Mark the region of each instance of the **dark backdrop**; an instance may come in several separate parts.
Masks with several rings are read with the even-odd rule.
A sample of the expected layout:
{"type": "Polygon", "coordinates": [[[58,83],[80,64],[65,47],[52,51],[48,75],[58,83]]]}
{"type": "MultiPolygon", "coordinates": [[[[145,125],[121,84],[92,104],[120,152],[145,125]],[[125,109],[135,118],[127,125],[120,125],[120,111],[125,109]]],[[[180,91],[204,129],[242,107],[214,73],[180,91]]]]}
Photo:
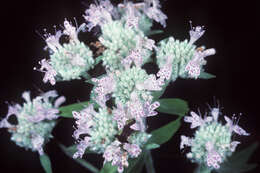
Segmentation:
{"type": "MultiPolygon", "coordinates": [[[[194,1],[177,1],[170,0],[162,2],[163,10],[168,16],[166,32],[162,35],[157,36],[157,40],[171,35],[178,39],[182,40],[189,37],[189,20],[192,20],[194,25],[203,25],[207,28],[205,34],[196,44],[216,48],[218,54],[207,58],[208,62],[205,70],[216,75],[217,79],[205,80],[183,80],[179,79],[167,89],[163,97],[177,97],[187,100],[191,109],[196,110],[199,106],[203,111],[206,107],[205,103],[212,103],[214,97],[219,100],[226,114],[243,113],[239,124],[253,135],[241,138],[242,144],[237,148],[240,149],[260,139],[259,130],[259,76],[259,44],[258,40],[259,32],[259,14],[255,0],[241,1],[234,0],[228,1],[221,0],[215,1],[200,0],[194,1]]],[[[47,56],[43,49],[45,42],[36,34],[35,30],[42,31],[44,27],[49,31],[53,30],[52,26],[62,24],[65,18],[72,20],[75,16],[79,24],[83,22],[82,14],[86,8],[83,3],[89,4],[90,1],[73,0],[69,1],[55,0],[34,1],[30,0],[2,2],[1,19],[1,61],[0,76],[1,74],[0,107],[1,118],[7,113],[7,107],[5,101],[22,103],[21,93],[26,90],[30,90],[34,96],[42,90],[54,89],[48,84],[42,84],[42,74],[32,70],[39,60],[47,56]]],[[[24,172],[28,173],[43,172],[39,162],[37,153],[30,152],[18,147],[9,140],[10,134],[1,128],[0,135],[1,140],[0,145],[0,172],[24,172]]],[[[191,132],[185,124],[173,139],[152,152],[157,172],[192,172],[195,166],[189,162],[179,150],[180,134],[191,135],[191,132]]],[[[54,172],[88,172],[64,155],[56,145],[58,140],[67,145],[73,144],[72,136],[73,130],[73,120],[64,120],[55,128],[54,133],[56,140],[50,141],[45,150],[50,155],[54,172]]],[[[90,86],[81,81],[74,81],[70,83],[63,82],[53,86],[61,94],[65,95],[68,99],[67,103],[87,100],[90,86]]],[[[152,130],[174,119],[174,116],[162,115],[148,119],[152,130]]],[[[100,166],[102,164],[96,160],[100,157],[89,156],[88,159],[100,166]]],[[[259,161],[259,149],[250,160],[255,162],[259,161]]],[[[88,39],[87,34],[82,34],[84,38],[88,39]]],[[[259,168],[255,170],[250,172],[259,172],[259,168]]]]}

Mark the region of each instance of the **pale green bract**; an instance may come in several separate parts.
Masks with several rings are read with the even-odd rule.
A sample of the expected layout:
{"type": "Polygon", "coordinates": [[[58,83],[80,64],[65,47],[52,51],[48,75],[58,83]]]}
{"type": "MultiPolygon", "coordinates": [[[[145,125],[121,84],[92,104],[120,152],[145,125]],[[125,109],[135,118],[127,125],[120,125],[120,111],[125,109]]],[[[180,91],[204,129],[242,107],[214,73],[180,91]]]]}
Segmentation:
{"type": "Polygon", "coordinates": [[[115,97],[115,101],[118,102],[125,103],[130,100],[131,93],[135,90],[139,97],[141,99],[146,96],[149,97],[150,93],[149,91],[143,90],[137,90],[136,88],[136,84],[141,83],[143,83],[149,76],[146,72],[146,71],[138,67],[133,67],[129,69],[127,69],[124,71],[119,72],[117,76],[116,74],[116,88],[112,96],[115,97]]]}
{"type": "Polygon", "coordinates": [[[134,133],[130,136],[128,137],[128,141],[131,143],[138,144],[136,145],[143,146],[145,144],[152,135],[144,132],[137,132],[139,133],[134,133]]]}
{"type": "MultiPolygon", "coordinates": [[[[123,69],[122,63],[122,60],[129,55],[130,51],[137,49],[139,49],[141,45],[142,46],[140,42],[148,40],[147,39],[147,38],[141,30],[135,30],[130,28],[126,26],[120,21],[113,21],[106,24],[102,25],[101,30],[102,30],[102,34],[99,38],[100,42],[106,47],[106,49],[101,56],[102,56],[103,65],[108,69],[112,71],[113,70],[123,69]]],[[[144,64],[149,61],[151,53],[152,53],[151,50],[143,48],[140,53],[142,57],[142,64],[144,64]]]]}
{"type": "Polygon", "coordinates": [[[215,151],[219,153],[222,156],[223,160],[232,153],[230,149],[231,138],[232,134],[227,126],[221,124],[216,122],[213,122],[200,127],[196,132],[195,135],[191,149],[191,153],[187,155],[189,156],[189,158],[199,163],[203,162],[204,163],[208,162],[207,161],[207,156],[208,152],[205,147],[208,141],[215,141],[214,146],[215,151]]]}
{"type": "Polygon", "coordinates": [[[89,149],[98,153],[103,153],[107,146],[112,143],[115,139],[115,136],[118,132],[116,121],[113,120],[111,114],[109,114],[107,110],[103,108],[101,108],[97,111],[99,112],[93,117],[93,126],[89,132],[88,134],[91,136],[91,144],[93,144],[89,146],[89,149]]]}
{"type": "MultiPolygon", "coordinates": [[[[166,64],[167,63],[167,59],[168,57],[172,57],[172,72],[171,81],[173,82],[179,77],[186,78],[190,78],[187,71],[185,69],[188,62],[192,60],[196,47],[195,45],[189,43],[188,39],[183,41],[176,40],[172,37],[168,38],[163,40],[159,42],[158,51],[156,52],[157,62],[157,63],[160,68],[166,64]]],[[[204,64],[205,66],[206,62],[206,60],[204,64]]]]}
{"type": "Polygon", "coordinates": [[[67,81],[75,79],[80,79],[80,75],[81,76],[93,67],[94,61],[92,53],[88,46],[87,46],[82,42],[79,41],[75,42],[71,42],[67,44],[66,43],[61,46],[57,51],[50,55],[50,63],[51,65],[57,73],[61,80],[67,81]]]}

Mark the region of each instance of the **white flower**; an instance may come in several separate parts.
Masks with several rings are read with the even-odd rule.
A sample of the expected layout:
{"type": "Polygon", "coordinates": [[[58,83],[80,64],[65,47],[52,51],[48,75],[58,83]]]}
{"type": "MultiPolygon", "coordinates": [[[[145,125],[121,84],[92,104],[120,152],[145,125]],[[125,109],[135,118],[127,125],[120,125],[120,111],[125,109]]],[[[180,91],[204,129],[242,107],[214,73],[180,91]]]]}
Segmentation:
{"type": "Polygon", "coordinates": [[[138,83],[136,84],[136,88],[139,90],[145,90],[156,91],[160,91],[162,89],[161,86],[161,82],[158,80],[157,80],[155,75],[154,74],[150,74],[148,78],[149,79],[147,79],[142,83],[138,83]]]}
{"type": "Polygon", "coordinates": [[[226,116],[224,116],[225,119],[227,123],[226,125],[229,127],[231,132],[233,131],[238,134],[240,135],[244,135],[247,136],[251,134],[248,133],[238,125],[233,123],[233,121],[229,118],[226,116]]]}
{"type": "Polygon", "coordinates": [[[121,143],[119,141],[115,140],[112,144],[107,147],[103,155],[104,159],[104,163],[112,161],[112,165],[114,165],[118,167],[118,172],[121,173],[123,172],[124,168],[124,167],[128,167],[129,164],[127,160],[128,160],[128,154],[127,152],[122,150],[120,146],[121,143]]]}
{"type": "Polygon", "coordinates": [[[216,49],[210,48],[212,49],[207,49],[203,51],[198,50],[194,52],[193,59],[189,61],[185,68],[185,71],[188,71],[188,73],[191,77],[195,78],[195,79],[199,77],[200,73],[201,65],[203,65],[204,59],[206,57],[212,55],[214,55],[216,51],[214,50],[216,49]]]}
{"type": "Polygon", "coordinates": [[[113,119],[117,121],[118,128],[119,130],[123,129],[123,128],[125,125],[128,119],[129,120],[130,118],[127,113],[126,110],[126,109],[122,103],[121,105],[120,101],[118,104],[117,102],[116,108],[113,109],[113,119]]]}
{"type": "Polygon", "coordinates": [[[192,111],[190,112],[191,116],[185,116],[184,119],[185,122],[191,123],[191,127],[190,128],[192,129],[198,127],[202,125],[206,122],[210,122],[212,119],[212,117],[207,117],[204,119],[200,118],[202,117],[200,116],[194,112],[192,111]]]}
{"type": "Polygon", "coordinates": [[[76,27],[72,26],[65,18],[64,24],[64,28],[65,28],[63,31],[64,34],[69,36],[71,40],[76,41],[78,41],[77,34],[78,34],[76,30],[76,27]]]}
{"type": "MultiPolygon", "coordinates": [[[[43,80],[44,83],[48,82],[49,80],[51,84],[51,85],[55,85],[56,82],[55,77],[57,74],[57,73],[49,63],[49,61],[45,59],[43,59],[38,63],[42,66],[41,67],[38,71],[44,72],[45,74],[43,80]]],[[[34,70],[37,70],[35,67],[34,70]]]]}
{"type": "Polygon", "coordinates": [[[134,144],[125,143],[123,146],[124,149],[129,153],[131,157],[136,158],[137,158],[142,151],[138,145],[134,144]]]}
{"type": "Polygon", "coordinates": [[[186,146],[191,146],[192,144],[192,139],[183,135],[181,135],[181,138],[180,149],[183,149],[185,145],[186,146]]]}
{"type": "Polygon", "coordinates": [[[99,0],[99,5],[91,4],[89,8],[85,12],[86,16],[85,14],[84,17],[87,22],[89,22],[87,25],[88,31],[91,31],[93,27],[94,27],[98,25],[102,25],[108,22],[112,21],[112,15],[115,15],[115,10],[113,6],[109,0],[99,0]]]}
{"type": "Polygon", "coordinates": [[[173,58],[170,56],[168,56],[166,61],[165,65],[162,66],[156,75],[158,76],[156,77],[159,77],[161,81],[164,81],[165,79],[168,80],[170,79],[172,72],[172,66],[173,58]]]}
{"type": "Polygon", "coordinates": [[[12,125],[12,124],[8,122],[9,117],[12,115],[16,115],[16,116],[18,115],[21,108],[20,105],[17,104],[13,106],[12,105],[8,105],[8,112],[5,118],[0,121],[0,128],[12,128],[16,126],[14,125],[12,125]]]}
{"type": "Polygon", "coordinates": [[[207,164],[209,167],[213,167],[212,166],[216,169],[219,169],[220,165],[219,165],[222,161],[222,159],[219,153],[215,151],[214,146],[212,142],[207,142],[206,145],[206,149],[208,153],[207,155],[206,162],[207,160],[207,164]]]}
{"type": "Polygon", "coordinates": [[[210,112],[212,116],[214,121],[218,121],[218,119],[220,112],[219,108],[212,108],[211,112],[210,112]]]}
{"type": "Polygon", "coordinates": [[[240,142],[238,141],[234,141],[230,143],[230,148],[231,152],[234,152],[235,151],[238,144],[240,144],[240,142]]]}
{"type": "Polygon", "coordinates": [[[44,139],[42,136],[35,134],[33,134],[32,137],[32,145],[35,150],[37,150],[40,155],[43,155],[44,153],[43,149],[44,139]]]}
{"type": "Polygon", "coordinates": [[[48,35],[47,32],[44,36],[47,38],[45,40],[47,45],[51,51],[56,52],[61,48],[61,46],[59,42],[59,40],[62,34],[62,33],[60,30],[56,32],[55,35],[51,35],[50,32],[48,35]]]}
{"type": "Polygon", "coordinates": [[[163,27],[166,27],[166,23],[165,21],[167,18],[167,16],[160,10],[161,6],[159,0],[145,0],[145,7],[143,8],[143,12],[151,19],[155,20],[155,21],[160,23],[163,27]]]}
{"type": "Polygon", "coordinates": [[[84,137],[84,138],[83,140],[79,140],[79,144],[77,144],[77,151],[78,152],[74,153],[73,157],[74,159],[78,158],[82,158],[82,157],[84,154],[86,149],[90,144],[90,137],[84,137]]]}
{"type": "Polygon", "coordinates": [[[94,122],[93,121],[93,116],[97,114],[96,113],[92,104],[86,108],[84,109],[80,112],[73,111],[72,113],[74,118],[76,119],[77,129],[75,130],[73,135],[75,139],[79,139],[80,135],[82,134],[86,134],[90,132],[90,128],[92,127],[94,122]]]}
{"type": "Polygon", "coordinates": [[[97,94],[98,95],[94,98],[95,100],[100,106],[105,107],[106,104],[105,104],[108,99],[109,101],[109,97],[110,98],[108,94],[112,93],[115,89],[116,85],[113,73],[108,73],[108,75],[99,79],[95,78],[92,78],[92,81],[96,83],[97,85],[94,90],[95,94],[97,94]]]}
{"type": "Polygon", "coordinates": [[[205,30],[203,28],[205,27],[201,26],[192,27],[192,23],[190,20],[191,30],[189,31],[190,37],[190,44],[193,44],[195,42],[204,34],[205,30]]]}
{"type": "Polygon", "coordinates": [[[130,68],[130,67],[133,61],[137,67],[142,67],[140,66],[144,63],[143,62],[140,51],[139,49],[134,49],[136,50],[131,50],[128,56],[122,60],[122,64],[126,67],[124,68],[130,68]]]}

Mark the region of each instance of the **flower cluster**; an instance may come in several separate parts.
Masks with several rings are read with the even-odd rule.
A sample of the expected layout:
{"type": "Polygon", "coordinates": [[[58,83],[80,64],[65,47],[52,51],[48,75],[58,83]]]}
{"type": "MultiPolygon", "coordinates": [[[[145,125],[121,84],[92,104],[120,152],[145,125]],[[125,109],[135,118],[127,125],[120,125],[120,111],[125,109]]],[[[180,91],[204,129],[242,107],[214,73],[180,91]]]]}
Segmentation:
{"type": "Polygon", "coordinates": [[[181,136],[181,140],[180,149],[182,149],[186,146],[191,147],[191,151],[187,154],[187,158],[191,159],[194,162],[205,165],[210,169],[220,169],[220,164],[224,162],[228,156],[230,156],[235,150],[237,146],[241,142],[237,141],[232,141],[233,132],[239,135],[244,135],[246,136],[250,134],[248,133],[239,126],[237,124],[234,117],[232,120],[226,116],[224,116],[226,123],[224,126],[218,119],[220,114],[221,114],[219,108],[212,108],[209,116],[203,118],[194,112],[191,112],[191,116],[185,116],[184,121],[191,124],[191,129],[198,127],[193,138],[190,138],[185,136],[181,136]]]}
{"type": "MultiPolygon", "coordinates": [[[[142,150],[141,148],[147,141],[151,136],[144,132],[137,131],[133,133],[126,137],[125,141],[121,139],[125,137],[126,130],[134,131],[130,129],[126,129],[126,124],[134,118],[130,117],[128,120],[126,115],[125,117],[126,112],[120,112],[126,110],[121,107],[115,108],[112,111],[110,108],[104,107],[99,108],[98,111],[95,110],[93,104],[91,104],[80,112],[73,111],[73,115],[76,120],[76,129],[73,136],[77,141],[77,151],[73,157],[76,158],[81,158],[85,152],[86,149],[93,151],[97,153],[103,153],[104,163],[112,161],[112,165],[118,166],[118,172],[122,172],[128,165],[127,157],[134,158],[138,157],[142,150]],[[120,121],[122,120],[124,124],[119,124],[118,121],[120,121]],[[119,115],[123,119],[117,119],[119,115]]],[[[140,124],[137,122],[130,127],[139,127],[140,124]]],[[[151,112],[154,107],[152,108],[148,108],[151,112]]],[[[157,114],[154,111],[153,114],[157,114]]]]}
{"type": "Polygon", "coordinates": [[[15,142],[18,146],[23,147],[27,149],[31,149],[33,151],[37,151],[41,155],[44,153],[43,148],[44,144],[49,141],[50,138],[52,138],[51,132],[54,127],[56,123],[55,119],[57,119],[59,111],[58,108],[65,100],[65,97],[61,96],[62,97],[57,98],[53,105],[51,99],[58,96],[56,91],[52,90],[41,95],[31,100],[29,92],[25,92],[21,95],[25,101],[22,107],[18,104],[13,106],[9,105],[8,112],[6,116],[0,123],[0,128],[7,128],[12,135],[11,140],[15,142]],[[11,124],[8,120],[13,114],[17,117],[18,124],[11,124]]]}
{"type": "Polygon", "coordinates": [[[171,81],[175,81],[178,77],[187,78],[198,78],[201,72],[204,71],[203,66],[204,65],[206,64],[205,57],[216,54],[215,53],[215,49],[211,48],[212,49],[206,49],[202,46],[197,48],[196,47],[193,43],[196,41],[204,34],[205,30],[200,26],[196,26],[198,27],[192,27],[190,31],[190,41],[186,40],[182,41],[176,40],[172,37],[163,40],[159,43],[158,50],[156,53],[157,55],[157,63],[159,67],[160,67],[164,66],[167,62],[167,57],[172,57],[172,76],[171,81]]]}
{"type": "Polygon", "coordinates": [[[106,49],[101,56],[102,57],[103,65],[109,70],[116,70],[124,67],[122,63],[126,65],[126,66],[130,66],[133,60],[135,65],[140,66],[149,61],[152,51],[155,46],[153,40],[147,38],[144,34],[140,29],[136,29],[130,28],[126,26],[120,21],[113,21],[106,24],[101,27],[102,33],[103,34],[99,37],[99,41],[106,47],[106,49]]]}
{"type": "Polygon", "coordinates": [[[118,167],[118,172],[122,172],[128,165],[128,158],[135,158],[139,156],[144,145],[151,136],[146,131],[147,127],[146,118],[157,115],[156,109],[160,106],[159,102],[153,97],[155,92],[159,92],[165,88],[169,81],[175,81],[177,77],[190,78],[198,78],[206,63],[204,57],[215,54],[215,49],[208,49],[204,50],[204,47],[197,48],[193,43],[203,35],[205,31],[203,27],[192,27],[190,33],[190,41],[186,40],[182,42],[173,39],[173,37],[160,41],[157,46],[154,39],[149,38],[149,34],[153,33],[152,28],[153,21],[160,23],[165,28],[167,16],[160,10],[161,6],[158,0],[146,0],[135,3],[129,1],[125,1],[115,6],[108,0],[98,0],[95,4],[91,4],[83,16],[86,21],[79,28],[75,27],[65,19],[63,30],[56,31],[55,35],[45,34],[47,47],[50,51],[50,60],[44,59],[40,61],[41,68],[39,70],[46,73],[43,79],[44,83],[49,81],[53,85],[60,80],[66,81],[83,77],[91,80],[87,80],[94,85],[90,97],[90,104],[85,109],[73,111],[73,116],[76,121],[76,128],[73,136],[77,142],[77,151],[73,157],[76,158],[81,158],[87,149],[103,155],[105,162],[110,162],[118,167]],[[91,31],[96,27],[100,28],[96,42],[89,44],[95,46],[91,50],[82,42],[77,38],[80,31],[91,31]],[[100,76],[93,78],[85,72],[96,66],[101,59],[103,67],[106,73],[100,76]],[[154,61],[155,56],[159,70],[156,74],[150,74],[143,68],[145,64],[154,61]],[[60,44],[60,38],[64,35],[68,37],[68,43],[60,44]]]}
{"type": "Polygon", "coordinates": [[[41,66],[39,70],[45,73],[44,79],[43,80],[46,84],[49,80],[52,85],[55,85],[56,80],[61,80],[66,81],[76,79],[78,79],[82,76],[86,75],[86,71],[92,68],[94,63],[94,60],[92,56],[92,52],[84,43],[79,41],[78,37],[78,33],[83,30],[84,31],[86,26],[83,24],[77,29],[73,26],[65,19],[64,24],[64,28],[63,32],[58,30],[55,35],[47,34],[43,35],[47,38],[45,40],[48,48],[50,51],[50,59],[48,60],[44,59],[39,62],[41,66]],[[60,36],[65,35],[69,38],[69,42],[62,45],[60,43],[60,36]]]}
{"type": "Polygon", "coordinates": [[[94,151],[98,153],[102,153],[106,163],[110,162],[118,167],[118,171],[122,172],[124,168],[128,166],[128,157],[138,157],[142,149],[142,147],[151,135],[146,133],[146,118],[158,114],[155,110],[160,106],[159,102],[154,100],[153,93],[162,90],[165,84],[170,80],[174,81],[178,76],[197,78],[199,74],[195,73],[193,69],[201,68],[205,63],[204,57],[209,55],[214,54],[214,49],[205,50],[202,48],[197,49],[193,44],[204,32],[202,27],[193,28],[190,32],[191,40],[182,42],[176,41],[171,37],[166,41],[161,41],[157,48],[154,40],[148,38],[148,34],[151,30],[152,20],[161,23],[165,28],[167,16],[160,11],[160,5],[158,0],[146,0],[143,2],[134,3],[126,1],[115,6],[108,0],[99,0],[85,11],[84,17],[87,22],[86,26],[90,32],[94,27],[100,27],[100,34],[98,38],[98,44],[102,47],[102,51],[94,54],[98,55],[97,59],[101,60],[107,74],[91,79],[91,81],[94,85],[90,98],[93,105],[88,105],[88,107],[82,111],[73,113],[77,125],[74,136],[78,143],[78,150],[74,155],[75,158],[82,157],[86,149],[94,151]],[[156,52],[159,71],[155,74],[149,74],[142,68],[144,64],[153,61],[152,56],[156,52]],[[111,101],[112,105],[108,105],[108,101],[111,101]],[[131,132],[130,134],[126,135],[126,131],[131,132]]]}

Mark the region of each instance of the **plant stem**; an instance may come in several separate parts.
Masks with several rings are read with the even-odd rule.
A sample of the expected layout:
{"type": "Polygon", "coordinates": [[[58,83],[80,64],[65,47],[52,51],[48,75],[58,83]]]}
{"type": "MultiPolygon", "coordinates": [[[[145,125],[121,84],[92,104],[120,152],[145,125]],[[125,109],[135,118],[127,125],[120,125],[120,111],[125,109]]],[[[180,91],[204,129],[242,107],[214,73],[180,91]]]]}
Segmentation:
{"type": "Polygon", "coordinates": [[[195,173],[211,173],[211,171],[207,166],[203,165],[199,165],[197,169],[196,168],[195,173]]]}
{"type": "Polygon", "coordinates": [[[147,173],[155,173],[155,170],[153,165],[153,161],[152,157],[151,152],[152,151],[148,150],[146,152],[145,160],[145,164],[147,173]]]}

